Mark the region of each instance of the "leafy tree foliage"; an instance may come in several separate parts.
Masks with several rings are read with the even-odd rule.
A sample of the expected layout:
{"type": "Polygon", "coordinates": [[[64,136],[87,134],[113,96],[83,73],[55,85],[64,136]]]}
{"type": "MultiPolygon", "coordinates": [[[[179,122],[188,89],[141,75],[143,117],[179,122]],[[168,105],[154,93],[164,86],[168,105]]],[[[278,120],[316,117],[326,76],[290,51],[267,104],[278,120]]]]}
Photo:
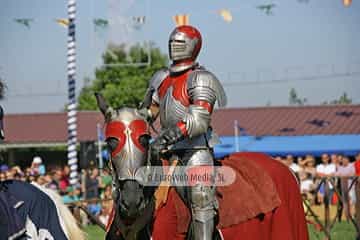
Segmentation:
{"type": "Polygon", "coordinates": [[[329,102],[327,102],[327,101],[322,104],[326,104],[324,105],[328,104],[350,104],[352,103],[352,99],[348,96],[346,92],[345,92],[338,98],[340,99],[333,100],[329,102]]]}
{"type": "Polygon", "coordinates": [[[167,56],[161,53],[160,49],[155,47],[151,43],[150,50],[151,61],[149,65],[143,66],[137,66],[131,63],[147,62],[148,60],[147,48],[141,45],[137,45],[127,49],[125,45],[117,46],[111,44],[101,58],[103,58],[104,66],[95,70],[95,79],[85,79],[85,85],[81,91],[78,100],[78,109],[83,110],[97,110],[96,100],[94,96],[94,92],[101,92],[108,101],[111,106],[118,107],[124,106],[135,107],[142,101],[150,79],[155,72],[167,65],[167,56]],[[114,66],[114,64],[121,64],[121,66],[114,66]]]}
{"type": "Polygon", "coordinates": [[[289,103],[290,105],[294,105],[301,106],[306,104],[307,103],[307,99],[305,98],[300,98],[297,93],[295,89],[293,88],[292,87],[289,93],[289,103]]]}
{"type": "Polygon", "coordinates": [[[352,99],[348,96],[346,92],[344,92],[343,95],[341,95],[339,99],[334,101],[334,104],[350,104],[352,103],[352,99]]]}

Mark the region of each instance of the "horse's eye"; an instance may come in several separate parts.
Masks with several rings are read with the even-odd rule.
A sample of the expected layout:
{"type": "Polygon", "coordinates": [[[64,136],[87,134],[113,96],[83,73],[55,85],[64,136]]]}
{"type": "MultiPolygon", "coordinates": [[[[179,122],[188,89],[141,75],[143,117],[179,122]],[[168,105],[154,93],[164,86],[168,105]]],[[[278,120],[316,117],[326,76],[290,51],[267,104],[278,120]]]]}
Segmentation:
{"type": "Polygon", "coordinates": [[[115,150],[119,143],[119,140],[116,138],[111,137],[106,139],[107,146],[111,152],[115,150]]]}
{"type": "Polygon", "coordinates": [[[148,148],[149,144],[149,140],[151,139],[151,136],[147,134],[143,134],[145,135],[141,135],[139,138],[139,141],[141,145],[145,148],[148,148]]]}

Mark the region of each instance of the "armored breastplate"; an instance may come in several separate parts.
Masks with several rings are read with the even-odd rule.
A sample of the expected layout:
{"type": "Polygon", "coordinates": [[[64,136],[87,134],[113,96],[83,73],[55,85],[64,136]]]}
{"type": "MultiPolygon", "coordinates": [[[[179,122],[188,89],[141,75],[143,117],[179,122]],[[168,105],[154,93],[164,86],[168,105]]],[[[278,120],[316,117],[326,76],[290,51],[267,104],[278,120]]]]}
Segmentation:
{"type": "Polygon", "coordinates": [[[173,126],[183,118],[185,113],[188,111],[188,107],[190,103],[189,97],[187,93],[187,78],[189,71],[181,75],[173,77],[174,76],[168,76],[161,85],[159,89],[160,107],[160,121],[162,129],[165,129],[173,126]]]}
{"type": "MultiPolygon", "coordinates": [[[[166,129],[175,126],[179,121],[183,120],[184,116],[188,111],[188,108],[190,104],[190,100],[189,96],[187,92],[187,83],[188,77],[192,70],[190,70],[179,76],[167,76],[164,80],[160,86],[158,90],[159,94],[160,116],[160,123],[162,129],[166,129]]],[[[172,146],[172,149],[185,149],[196,148],[213,147],[218,141],[218,139],[210,129],[207,133],[190,139],[186,138],[182,141],[178,142],[172,146]]]]}

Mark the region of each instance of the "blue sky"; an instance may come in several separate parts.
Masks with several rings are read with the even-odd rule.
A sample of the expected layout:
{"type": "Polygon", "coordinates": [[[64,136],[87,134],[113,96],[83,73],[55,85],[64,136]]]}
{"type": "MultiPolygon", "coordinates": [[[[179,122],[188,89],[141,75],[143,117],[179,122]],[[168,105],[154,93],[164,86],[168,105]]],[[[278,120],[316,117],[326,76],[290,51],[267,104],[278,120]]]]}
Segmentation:
{"type": "MultiPolygon", "coordinates": [[[[101,65],[101,55],[108,41],[121,40],[131,42],[151,40],[166,53],[168,36],[174,26],[171,17],[176,14],[186,13],[190,15],[190,23],[199,28],[203,35],[204,43],[199,62],[215,73],[224,84],[229,100],[229,106],[234,107],[274,105],[288,105],[288,92],[292,87],[296,89],[301,97],[306,97],[310,104],[319,104],[324,101],[336,99],[345,91],[351,96],[355,103],[360,103],[360,2],[354,0],[350,8],[345,8],[341,1],[311,0],[307,3],[301,3],[295,0],[268,1],[248,0],[226,0],[175,0],[169,1],[151,0],[77,0],[77,90],[82,89],[84,77],[93,77],[94,68],[101,65]],[[133,31],[129,33],[120,27],[116,32],[110,30],[110,34],[95,32],[92,22],[93,18],[108,18],[115,15],[120,19],[128,19],[132,16],[146,15],[146,23],[141,31],[133,31]],[[258,4],[275,3],[274,16],[268,16],[256,8],[258,4]],[[229,9],[233,16],[233,22],[229,24],[222,20],[217,11],[223,8],[229,9]]],[[[67,17],[65,0],[48,1],[42,0],[2,0],[0,11],[0,75],[8,85],[7,98],[1,102],[7,113],[34,112],[49,112],[60,111],[67,102],[66,54],[66,29],[56,25],[54,19],[67,17]],[[30,30],[14,22],[13,18],[34,18],[30,30]]]]}

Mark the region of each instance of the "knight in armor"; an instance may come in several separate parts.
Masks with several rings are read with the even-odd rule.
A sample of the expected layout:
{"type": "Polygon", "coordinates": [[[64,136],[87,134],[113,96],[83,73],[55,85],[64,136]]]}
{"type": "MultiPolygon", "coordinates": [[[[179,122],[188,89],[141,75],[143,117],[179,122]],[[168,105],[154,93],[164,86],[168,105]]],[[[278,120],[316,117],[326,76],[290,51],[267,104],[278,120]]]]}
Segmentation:
{"type": "MultiPolygon", "coordinates": [[[[150,85],[146,94],[143,106],[149,119],[154,120],[159,114],[161,129],[158,136],[151,145],[154,152],[161,152],[171,148],[169,159],[178,159],[180,164],[187,167],[198,166],[214,166],[213,148],[216,141],[216,137],[210,125],[211,118],[216,100],[221,108],[226,105],[226,96],[221,84],[214,74],[198,64],[196,60],[202,45],[201,33],[194,27],[185,25],[176,27],[170,35],[169,42],[169,57],[172,62],[169,68],[156,72],[150,81],[150,85]]],[[[216,218],[218,206],[215,194],[215,184],[204,184],[200,183],[187,187],[176,187],[179,194],[189,207],[192,217],[192,239],[198,240],[213,239],[215,231],[216,218]]]]}

